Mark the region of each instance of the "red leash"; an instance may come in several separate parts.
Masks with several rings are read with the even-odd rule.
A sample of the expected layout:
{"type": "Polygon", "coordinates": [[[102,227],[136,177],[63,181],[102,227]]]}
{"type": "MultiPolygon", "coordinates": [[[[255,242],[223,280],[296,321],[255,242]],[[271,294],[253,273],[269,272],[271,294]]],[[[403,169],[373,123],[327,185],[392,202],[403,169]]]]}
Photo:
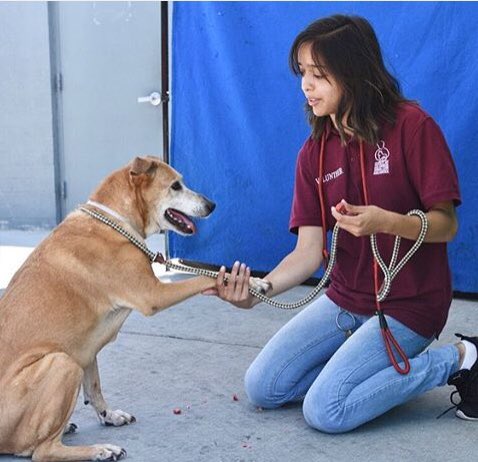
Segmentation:
{"type": "Polygon", "coordinates": [[[323,251],[324,267],[328,267],[329,257],[327,246],[326,216],[325,209],[325,204],[323,190],[323,163],[325,148],[325,134],[323,134],[321,138],[321,142],[319,160],[319,177],[317,182],[316,180],[320,202],[322,219],[323,251]]]}
{"type": "MultiPolygon", "coordinates": [[[[377,310],[376,313],[379,318],[380,327],[382,335],[388,355],[396,371],[404,375],[408,374],[410,370],[410,364],[407,356],[398,343],[391,332],[377,296],[380,290],[378,272],[378,265],[375,257],[373,263],[376,306],[377,310]],[[404,360],[404,368],[400,367],[397,359],[393,352],[392,345],[396,350],[400,359],[404,360]]],[[[369,199],[365,174],[365,157],[364,153],[363,142],[360,140],[360,160],[362,183],[365,205],[369,205],[369,199]]]]}
{"type": "MultiPolygon", "coordinates": [[[[408,374],[410,370],[410,363],[407,356],[391,332],[377,296],[380,289],[379,283],[378,266],[375,257],[373,263],[374,282],[376,305],[376,313],[378,317],[381,331],[387,353],[395,370],[402,375],[408,374]],[[404,368],[400,367],[399,362],[400,358],[404,363],[404,368]],[[394,354],[393,347],[397,351],[398,357],[394,354]]],[[[326,217],[325,208],[325,203],[323,189],[323,167],[325,148],[325,134],[322,133],[319,158],[319,177],[317,184],[321,209],[322,221],[323,245],[323,254],[325,266],[328,264],[329,258],[327,247],[326,217]]],[[[363,142],[360,140],[360,162],[363,192],[365,205],[369,205],[369,199],[365,173],[365,157],[364,153],[363,142]]]]}

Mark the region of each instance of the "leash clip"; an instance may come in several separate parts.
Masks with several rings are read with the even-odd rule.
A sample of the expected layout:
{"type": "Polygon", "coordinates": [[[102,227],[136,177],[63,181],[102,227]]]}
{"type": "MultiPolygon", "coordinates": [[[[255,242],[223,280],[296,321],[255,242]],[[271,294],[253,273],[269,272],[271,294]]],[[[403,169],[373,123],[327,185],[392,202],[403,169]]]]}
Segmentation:
{"type": "Polygon", "coordinates": [[[161,264],[166,264],[166,261],[162,253],[159,252],[158,251],[154,257],[153,262],[155,262],[161,264]]]}
{"type": "Polygon", "coordinates": [[[383,330],[388,330],[388,324],[385,316],[382,310],[377,310],[374,314],[378,316],[380,328],[383,330]]]}

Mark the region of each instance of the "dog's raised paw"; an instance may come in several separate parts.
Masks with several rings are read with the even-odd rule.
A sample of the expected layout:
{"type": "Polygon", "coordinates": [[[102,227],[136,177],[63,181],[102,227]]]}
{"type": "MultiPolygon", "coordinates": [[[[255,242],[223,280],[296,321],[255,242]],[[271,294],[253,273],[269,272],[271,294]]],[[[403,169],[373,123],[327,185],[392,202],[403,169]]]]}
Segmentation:
{"type": "Polygon", "coordinates": [[[119,410],[110,410],[108,409],[98,414],[99,419],[101,424],[108,426],[119,426],[128,425],[132,423],[136,422],[136,418],[133,416],[123,411],[119,410]]]}
{"type": "Polygon", "coordinates": [[[251,287],[258,292],[264,295],[272,288],[272,284],[268,281],[266,279],[262,279],[253,277],[251,277],[249,282],[251,287]]]}
{"type": "Polygon", "coordinates": [[[126,450],[120,447],[108,444],[99,444],[93,446],[98,450],[94,460],[97,461],[111,461],[111,462],[119,460],[127,456],[126,450]]]}

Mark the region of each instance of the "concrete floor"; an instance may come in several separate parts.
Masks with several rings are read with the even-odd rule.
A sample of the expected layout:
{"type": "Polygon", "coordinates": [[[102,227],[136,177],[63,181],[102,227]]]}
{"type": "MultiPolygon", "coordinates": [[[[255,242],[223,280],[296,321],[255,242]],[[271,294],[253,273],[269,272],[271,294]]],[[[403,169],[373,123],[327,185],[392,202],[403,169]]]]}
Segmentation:
{"type": "MultiPolygon", "coordinates": [[[[79,427],[78,433],[66,436],[64,440],[67,445],[102,443],[116,444],[127,449],[129,461],[199,462],[206,461],[242,462],[365,461],[411,461],[475,460],[476,454],[477,423],[461,421],[450,412],[437,421],[436,416],[449,406],[450,387],[438,388],[392,411],[351,433],[340,435],[322,434],[308,427],[303,419],[300,403],[272,411],[260,411],[248,403],[243,388],[243,377],[247,367],[270,337],[297,312],[283,311],[261,305],[252,310],[238,310],[213,297],[197,296],[149,319],[133,312],[121,330],[116,342],[106,347],[98,357],[104,395],[114,409],[121,409],[136,416],[137,422],[129,426],[116,428],[100,426],[91,408],[83,405],[80,398],[72,419],[79,427]],[[181,409],[181,415],[173,414],[175,408],[181,409]]],[[[449,321],[437,345],[454,341],[453,332],[478,333],[478,303],[454,299],[449,321]]],[[[1,250],[13,246],[23,248],[36,244],[41,235],[29,241],[25,235],[6,236],[6,232],[0,232],[0,268],[4,266],[1,250]]],[[[288,292],[281,298],[290,301],[303,297],[311,288],[299,287],[288,292]]],[[[0,462],[22,460],[11,456],[0,456],[0,462]]]]}

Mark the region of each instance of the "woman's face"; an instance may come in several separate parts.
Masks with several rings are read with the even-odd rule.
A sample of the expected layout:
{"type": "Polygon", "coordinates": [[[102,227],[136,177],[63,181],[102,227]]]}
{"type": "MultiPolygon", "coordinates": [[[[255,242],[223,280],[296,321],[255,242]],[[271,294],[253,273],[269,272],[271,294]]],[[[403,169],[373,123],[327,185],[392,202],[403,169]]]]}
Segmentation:
{"type": "Polygon", "coordinates": [[[301,87],[315,116],[321,117],[329,115],[335,125],[335,115],[342,95],[342,91],[332,75],[328,73],[326,68],[317,66],[312,57],[311,49],[312,45],[309,43],[305,43],[300,48],[298,52],[298,62],[300,71],[302,78],[301,83],[301,87]]]}

